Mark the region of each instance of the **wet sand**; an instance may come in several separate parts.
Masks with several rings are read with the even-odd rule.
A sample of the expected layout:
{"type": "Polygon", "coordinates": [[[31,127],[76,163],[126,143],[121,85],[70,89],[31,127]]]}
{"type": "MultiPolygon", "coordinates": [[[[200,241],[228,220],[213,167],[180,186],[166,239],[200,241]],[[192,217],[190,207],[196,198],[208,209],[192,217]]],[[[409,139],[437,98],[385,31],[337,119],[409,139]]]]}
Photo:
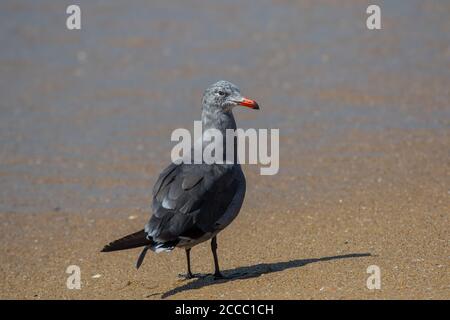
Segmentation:
{"type": "MultiPolygon", "coordinates": [[[[144,0],[121,4],[117,1],[81,1],[83,20],[81,32],[65,30],[65,5],[47,1],[2,1],[0,11],[0,81],[0,298],[46,299],[450,299],[449,247],[450,175],[450,5],[445,1],[382,1],[383,31],[368,31],[365,27],[365,1],[257,1],[239,5],[233,2],[181,1],[168,6],[162,1],[148,5],[144,0]],[[133,267],[140,250],[103,254],[98,251],[108,242],[142,227],[149,217],[151,188],[158,174],[170,160],[171,130],[181,127],[191,129],[200,114],[200,97],[205,86],[221,77],[239,84],[244,94],[257,100],[262,111],[235,110],[239,128],[280,128],[280,173],[274,176],[259,176],[259,166],[244,166],[249,188],[240,215],[218,238],[220,266],[231,279],[214,282],[211,277],[187,281],[177,280],[177,274],[185,271],[185,255],[181,249],[168,254],[149,254],[139,272],[133,267]],[[66,284],[68,265],[81,267],[82,290],[68,290],[66,284]],[[370,290],[366,287],[367,267],[374,264],[381,268],[381,290],[370,290]]],[[[193,272],[208,273],[214,268],[208,242],[192,249],[193,272]]]]}

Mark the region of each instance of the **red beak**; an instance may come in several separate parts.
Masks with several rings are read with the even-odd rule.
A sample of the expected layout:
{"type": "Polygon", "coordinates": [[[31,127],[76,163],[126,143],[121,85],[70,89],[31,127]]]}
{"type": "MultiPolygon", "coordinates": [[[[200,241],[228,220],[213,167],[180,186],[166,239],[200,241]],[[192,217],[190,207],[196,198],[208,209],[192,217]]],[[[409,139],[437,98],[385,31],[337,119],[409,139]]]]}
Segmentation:
{"type": "Polygon", "coordinates": [[[238,102],[239,105],[247,107],[253,109],[258,110],[260,109],[258,103],[257,105],[256,101],[247,98],[243,98],[242,100],[238,102]]]}

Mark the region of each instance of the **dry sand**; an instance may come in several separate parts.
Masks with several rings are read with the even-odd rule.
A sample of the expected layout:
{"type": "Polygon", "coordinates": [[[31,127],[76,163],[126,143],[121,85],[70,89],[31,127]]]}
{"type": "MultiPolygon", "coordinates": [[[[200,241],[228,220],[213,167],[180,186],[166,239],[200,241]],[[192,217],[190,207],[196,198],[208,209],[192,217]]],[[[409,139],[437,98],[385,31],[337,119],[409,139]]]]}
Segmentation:
{"type": "MultiPolygon", "coordinates": [[[[5,1],[0,4],[0,33],[7,43],[0,53],[1,87],[0,128],[0,298],[47,299],[450,299],[449,245],[450,177],[450,92],[449,2],[445,1],[415,1],[383,2],[384,30],[376,33],[364,29],[365,1],[305,1],[298,5],[288,1],[258,2],[258,6],[244,6],[239,14],[233,6],[181,2],[166,9],[163,2],[148,7],[139,1],[133,5],[83,3],[85,22],[83,33],[70,33],[62,29],[64,8],[49,0],[39,9],[31,2],[5,1]],[[185,270],[185,254],[180,249],[168,254],[149,254],[139,272],[134,267],[139,249],[105,254],[99,252],[105,243],[141,228],[149,218],[151,185],[169,160],[171,130],[178,127],[192,128],[192,121],[199,118],[199,97],[204,87],[219,77],[229,79],[242,86],[243,93],[257,100],[263,109],[258,113],[240,109],[235,114],[240,127],[281,128],[280,173],[275,176],[260,176],[257,166],[245,166],[248,183],[247,198],[238,218],[218,238],[220,264],[225,274],[245,273],[244,277],[215,281],[210,277],[182,282],[176,276],[185,270]],[[66,288],[66,267],[77,264],[81,269],[82,289],[73,291],[66,288]],[[381,268],[381,290],[369,290],[366,286],[370,264],[381,268]],[[223,11],[232,13],[232,21],[223,18],[223,11]]],[[[208,242],[192,249],[193,272],[208,273],[214,268],[208,242]]]]}
{"type": "MultiPolygon", "coordinates": [[[[445,157],[444,145],[449,143],[448,137],[434,137],[424,134],[415,136],[410,145],[386,146],[385,142],[369,141],[386,156],[374,157],[339,158],[320,151],[299,160],[307,170],[315,157],[318,171],[333,169],[325,176],[308,175],[297,177],[312,188],[320,190],[336,180],[347,182],[341,196],[301,200],[296,191],[288,188],[280,196],[286,200],[270,201],[271,181],[257,183],[263,178],[255,174],[249,176],[249,185],[255,186],[247,193],[248,200],[237,220],[219,236],[219,254],[222,267],[228,275],[238,272],[246,272],[248,278],[216,281],[209,278],[186,281],[177,280],[177,273],[184,272],[185,264],[184,252],[180,250],[167,254],[149,254],[141,269],[137,271],[134,266],[139,250],[100,255],[99,249],[110,240],[138,229],[146,222],[147,213],[127,208],[113,216],[101,210],[84,213],[45,212],[33,214],[1,213],[1,233],[3,237],[0,254],[2,258],[2,297],[36,299],[51,298],[84,299],[93,298],[107,299],[156,299],[165,298],[190,299],[223,299],[274,298],[278,299],[415,298],[449,298],[448,237],[448,193],[439,177],[449,177],[442,162],[445,157]],[[73,264],[80,266],[82,274],[82,290],[68,290],[65,285],[67,276],[64,269],[73,264]],[[378,265],[381,269],[382,289],[373,291],[366,289],[367,269],[368,265],[378,265]],[[359,179],[353,176],[362,165],[372,171],[359,179]],[[256,211],[251,203],[264,203],[256,211]],[[390,156],[386,149],[395,148],[395,155],[390,156]]],[[[211,272],[213,267],[208,244],[195,247],[192,254],[194,272],[211,272]]],[[[345,148],[358,149],[360,144],[346,143],[345,148]]]]}

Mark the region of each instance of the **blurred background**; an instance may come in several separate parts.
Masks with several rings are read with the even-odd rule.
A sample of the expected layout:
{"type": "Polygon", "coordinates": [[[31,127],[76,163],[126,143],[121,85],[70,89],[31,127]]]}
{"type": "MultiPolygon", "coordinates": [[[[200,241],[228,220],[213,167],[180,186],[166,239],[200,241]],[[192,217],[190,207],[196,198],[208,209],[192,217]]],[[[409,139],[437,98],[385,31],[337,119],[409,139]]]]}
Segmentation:
{"type": "MultiPolygon", "coordinates": [[[[300,157],[325,145],[346,145],[346,132],[357,129],[363,134],[384,133],[389,130],[448,130],[450,115],[449,101],[450,59],[450,5],[445,1],[382,1],[382,31],[369,31],[366,27],[366,1],[110,1],[81,1],[82,30],[67,30],[65,9],[71,1],[2,1],[0,8],[1,69],[0,84],[1,177],[0,210],[26,212],[60,208],[67,211],[78,211],[98,208],[148,207],[148,193],[154,172],[170,161],[170,135],[173,129],[181,127],[193,130],[193,121],[201,118],[200,98],[206,86],[219,79],[226,79],[239,85],[245,94],[259,101],[263,111],[258,114],[243,110],[236,110],[239,127],[279,128],[282,136],[280,177],[260,178],[271,181],[306,174],[300,157]]],[[[394,132],[385,143],[397,143],[394,132]]],[[[309,192],[302,183],[295,192],[309,192]]],[[[327,186],[340,189],[343,185],[327,186]]]]}
{"type": "MultiPolygon", "coordinates": [[[[111,219],[131,227],[108,230],[101,240],[122,235],[144,223],[150,210],[151,188],[159,172],[170,161],[171,131],[181,127],[192,130],[194,120],[200,119],[202,92],[210,83],[223,79],[236,83],[244,94],[258,101],[262,111],[236,110],[235,115],[240,128],[280,128],[280,173],[275,176],[260,176],[258,166],[245,166],[249,187],[241,225],[252,224],[257,235],[266,222],[253,226],[255,220],[267,221],[279,227],[265,245],[282,245],[279,235],[295,230],[291,236],[321,235],[325,223],[331,238],[323,247],[348,238],[343,232],[353,224],[360,234],[358,249],[381,252],[394,240],[385,235],[398,234],[403,242],[410,236],[420,242],[431,235],[436,243],[435,259],[441,259],[443,245],[448,246],[444,230],[438,229],[448,223],[450,124],[450,1],[397,0],[383,1],[350,0],[152,1],[80,0],[82,30],[68,30],[66,8],[72,1],[30,0],[0,1],[0,206],[5,234],[3,274],[14,273],[22,262],[11,250],[24,230],[30,234],[40,234],[33,226],[40,215],[64,229],[57,217],[75,215],[86,216],[95,225],[95,219],[111,219]],[[366,9],[370,3],[381,6],[382,30],[368,30],[366,9]],[[377,234],[386,242],[364,241],[366,224],[380,228],[377,234]],[[414,229],[414,235],[394,229],[393,225],[414,229]],[[138,217],[139,223],[128,222],[128,217],[138,217]]],[[[304,237],[302,242],[311,244],[305,255],[317,256],[311,241],[304,237]]],[[[18,284],[12,275],[9,289],[18,284]]]]}

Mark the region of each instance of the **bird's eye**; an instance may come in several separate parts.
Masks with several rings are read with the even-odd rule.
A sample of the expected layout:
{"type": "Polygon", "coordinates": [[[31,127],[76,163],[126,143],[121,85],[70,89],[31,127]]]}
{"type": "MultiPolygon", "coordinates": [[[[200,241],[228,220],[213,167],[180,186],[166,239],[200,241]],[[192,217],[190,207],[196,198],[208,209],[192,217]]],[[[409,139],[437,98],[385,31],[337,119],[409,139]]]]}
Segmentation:
{"type": "Polygon", "coordinates": [[[224,96],[225,94],[226,93],[222,91],[218,91],[218,93],[220,96],[224,96]]]}

